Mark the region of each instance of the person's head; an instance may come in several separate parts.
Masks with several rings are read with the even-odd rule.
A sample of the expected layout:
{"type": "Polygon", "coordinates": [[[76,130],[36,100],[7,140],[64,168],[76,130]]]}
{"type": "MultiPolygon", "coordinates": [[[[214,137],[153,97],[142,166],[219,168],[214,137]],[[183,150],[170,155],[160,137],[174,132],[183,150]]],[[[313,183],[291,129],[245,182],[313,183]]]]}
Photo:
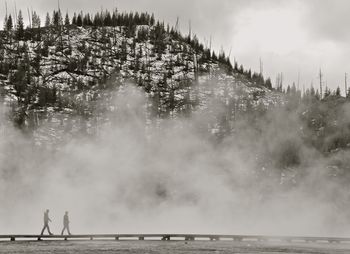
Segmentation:
{"type": "Polygon", "coordinates": [[[68,211],[66,211],[65,214],[68,215],[68,211]]]}
{"type": "Polygon", "coordinates": [[[46,213],[49,213],[49,209],[48,210],[47,208],[46,213]]]}

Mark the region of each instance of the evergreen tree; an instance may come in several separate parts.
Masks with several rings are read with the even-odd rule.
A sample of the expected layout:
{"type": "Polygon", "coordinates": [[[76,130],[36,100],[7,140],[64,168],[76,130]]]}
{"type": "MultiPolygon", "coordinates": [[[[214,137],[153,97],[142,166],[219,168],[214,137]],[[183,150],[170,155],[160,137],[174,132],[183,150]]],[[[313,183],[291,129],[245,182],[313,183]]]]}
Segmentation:
{"type": "Polygon", "coordinates": [[[72,19],[72,25],[77,25],[77,16],[75,12],[72,19]]]}
{"type": "Polygon", "coordinates": [[[7,21],[6,24],[6,31],[12,31],[13,27],[13,22],[12,17],[10,14],[6,20],[7,21]]]}
{"type": "Polygon", "coordinates": [[[113,27],[117,26],[118,15],[117,10],[116,8],[113,12],[112,17],[112,25],[113,27]]]}
{"type": "Polygon", "coordinates": [[[149,25],[152,26],[155,24],[155,19],[154,14],[152,14],[150,20],[149,25]]]}
{"type": "Polygon", "coordinates": [[[212,54],[211,58],[213,61],[217,61],[217,57],[215,51],[213,51],[212,54]]]}
{"type": "Polygon", "coordinates": [[[110,12],[106,11],[104,18],[104,20],[103,25],[106,26],[112,26],[112,18],[110,14],[110,12]]]}
{"type": "Polygon", "coordinates": [[[265,87],[266,87],[270,89],[272,89],[272,83],[270,78],[268,78],[265,82],[265,87]]]}
{"type": "Polygon", "coordinates": [[[239,73],[242,74],[244,73],[244,68],[242,64],[241,64],[238,70],[239,73]]]}
{"type": "Polygon", "coordinates": [[[103,25],[103,20],[100,14],[98,13],[96,13],[94,17],[93,24],[94,26],[99,27],[103,25]]]}
{"type": "Polygon", "coordinates": [[[92,24],[91,17],[90,19],[90,14],[88,13],[84,16],[83,21],[83,26],[91,26],[92,24]]]}
{"type": "Polygon", "coordinates": [[[324,98],[326,98],[331,95],[331,92],[329,88],[327,86],[324,93],[324,98]]]}
{"type": "Polygon", "coordinates": [[[78,27],[82,27],[83,23],[82,13],[80,13],[77,18],[77,22],[76,22],[78,27]]]}
{"type": "Polygon", "coordinates": [[[68,12],[67,11],[65,18],[65,26],[69,26],[70,25],[70,21],[68,12]]]}
{"type": "Polygon", "coordinates": [[[51,24],[51,20],[50,15],[48,12],[46,15],[45,23],[45,27],[50,27],[51,24]]]}
{"type": "Polygon", "coordinates": [[[53,11],[52,20],[52,25],[55,27],[61,26],[62,24],[62,18],[61,11],[59,10],[57,11],[53,11]]]}
{"type": "Polygon", "coordinates": [[[18,17],[17,17],[16,34],[17,40],[22,40],[24,36],[24,24],[23,19],[22,12],[23,11],[19,10],[18,17]]]}
{"type": "Polygon", "coordinates": [[[41,26],[41,21],[39,15],[34,11],[32,14],[32,27],[35,28],[40,28],[41,26]]]}
{"type": "Polygon", "coordinates": [[[287,87],[286,93],[289,94],[291,93],[291,88],[289,84],[287,87]]]}
{"type": "Polygon", "coordinates": [[[339,87],[340,86],[338,86],[335,92],[335,95],[338,97],[342,96],[341,95],[341,91],[339,87]]]}

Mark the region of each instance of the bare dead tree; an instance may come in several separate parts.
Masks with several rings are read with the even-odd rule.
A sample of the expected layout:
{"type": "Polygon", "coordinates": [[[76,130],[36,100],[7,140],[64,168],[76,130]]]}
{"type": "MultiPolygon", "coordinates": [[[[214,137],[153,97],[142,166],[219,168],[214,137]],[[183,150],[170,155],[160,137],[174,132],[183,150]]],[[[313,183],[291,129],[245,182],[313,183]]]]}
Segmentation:
{"type": "Polygon", "coordinates": [[[32,28],[31,16],[30,13],[29,8],[27,8],[28,17],[29,21],[29,27],[32,28]]]}
{"type": "Polygon", "coordinates": [[[179,29],[179,17],[177,17],[175,28],[175,32],[177,33],[179,29]]]}
{"type": "Polygon", "coordinates": [[[323,86],[323,76],[321,68],[320,67],[319,75],[320,89],[320,99],[322,99],[323,95],[323,88],[322,90],[323,86]]]}
{"type": "Polygon", "coordinates": [[[6,17],[5,15],[6,19],[8,16],[7,3],[7,1],[5,1],[5,13],[6,17]]]}
{"type": "Polygon", "coordinates": [[[17,30],[17,17],[18,19],[17,15],[17,11],[16,2],[13,4],[15,4],[14,8],[15,12],[14,18],[15,16],[15,22],[14,23],[17,30]]]}
{"type": "Polygon", "coordinates": [[[347,97],[348,90],[347,85],[347,73],[345,73],[345,97],[347,97]]]}
{"type": "Polygon", "coordinates": [[[261,58],[259,58],[260,68],[260,74],[262,77],[263,73],[263,63],[261,58]]]}
{"type": "Polygon", "coordinates": [[[300,70],[298,70],[298,78],[297,85],[297,89],[300,90],[300,70]]]}

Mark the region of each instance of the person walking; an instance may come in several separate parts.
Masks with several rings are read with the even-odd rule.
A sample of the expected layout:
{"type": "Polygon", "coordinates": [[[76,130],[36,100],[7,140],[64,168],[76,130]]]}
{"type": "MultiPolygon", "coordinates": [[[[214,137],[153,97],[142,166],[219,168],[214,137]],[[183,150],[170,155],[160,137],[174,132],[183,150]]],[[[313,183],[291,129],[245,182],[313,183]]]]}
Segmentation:
{"type": "Polygon", "coordinates": [[[49,217],[49,209],[47,209],[44,213],[44,226],[41,232],[41,234],[42,236],[46,228],[48,231],[49,235],[53,235],[50,230],[49,226],[49,222],[51,222],[51,219],[49,217]]]}
{"type": "Polygon", "coordinates": [[[65,230],[67,230],[68,234],[71,235],[70,231],[69,226],[70,221],[69,220],[68,211],[66,211],[64,216],[63,219],[63,229],[61,233],[62,236],[65,230]]]}

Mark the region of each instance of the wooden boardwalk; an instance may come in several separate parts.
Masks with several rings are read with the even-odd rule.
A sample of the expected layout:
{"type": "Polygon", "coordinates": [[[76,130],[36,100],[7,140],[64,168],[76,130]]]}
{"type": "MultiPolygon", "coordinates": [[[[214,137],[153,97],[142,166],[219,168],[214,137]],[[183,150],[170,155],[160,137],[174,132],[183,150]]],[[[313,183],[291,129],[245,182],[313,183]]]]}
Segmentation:
{"type": "Polygon", "coordinates": [[[185,241],[193,241],[198,240],[217,241],[223,240],[234,241],[250,241],[263,242],[267,241],[296,242],[310,242],[341,243],[350,243],[350,238],[340,237],[313,237],[291,236],[277,236],[255,235],[223,235],[201,234],[81,234],[79,235],[0,235],[0,240],[7,241],[26,240],[24,241],[43,240],[114,240],[118,241],[121,240],[137,240],[141,241],[146,240],[157,240],[168,241],[172,240],[185,241]]]}

